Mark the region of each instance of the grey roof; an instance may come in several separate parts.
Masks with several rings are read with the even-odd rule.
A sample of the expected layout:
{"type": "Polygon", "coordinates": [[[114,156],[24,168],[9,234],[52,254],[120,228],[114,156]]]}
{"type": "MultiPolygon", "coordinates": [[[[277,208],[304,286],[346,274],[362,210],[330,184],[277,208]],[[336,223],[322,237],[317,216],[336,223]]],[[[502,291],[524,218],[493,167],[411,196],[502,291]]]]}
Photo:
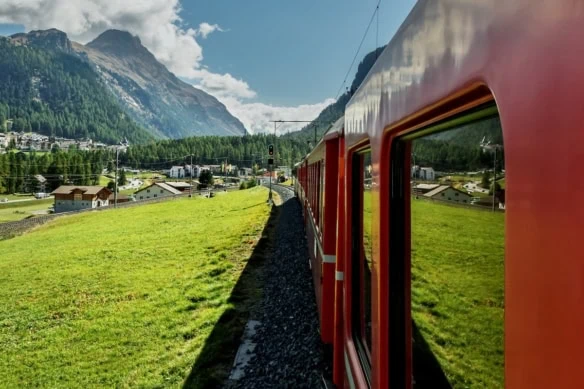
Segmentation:
{"type": "Polygon", "coordinates": [[[423,189],[432,190],[437,188],[441,186],[438,184],[418,184],[417,186],[416,184],[416,189],[423,189]]]}
{"type": "Polygon", "coordinates": [[[468,196],[470,197],[470,195],[451,186],[447,185],[442,185],[437,188],[429,192],[424,194],[424,196],[428,197],[432,197],[435,195],[440,193],[449,188],[453,189],[453,190],[468,196]]]}
{"type": "Polygon", "coordinates": [[[78,189],[82,191],[85,194],[95,195],[105,189],[106,191],[111,192],[106,187],[102,186],[70,186],[62,185],[53,191],[52,194],[69,194],[75,190],[78,189]]]}
{"type": "Polygon", "coordinates": [[[187,188],[191,186],[189,183],[185,182],[166,182],[164,183],[174,188],[187,188]]]}
{"type": "Polygon", "coordinates": [[[165,183],[159,182],[161,183],[154,183],[149,186],[139,190],[135,193],[138,193],[143,191],[154,186],[158,186],[163,189],[173,194],[181,194],[181,192],[165,183]]]}
{"type": "Polygon", "coordinates": [[[45,183],[47,181],[45,177],[39,174],[37,175],[35,175],[34,178],[41,183],[45,183]]]}

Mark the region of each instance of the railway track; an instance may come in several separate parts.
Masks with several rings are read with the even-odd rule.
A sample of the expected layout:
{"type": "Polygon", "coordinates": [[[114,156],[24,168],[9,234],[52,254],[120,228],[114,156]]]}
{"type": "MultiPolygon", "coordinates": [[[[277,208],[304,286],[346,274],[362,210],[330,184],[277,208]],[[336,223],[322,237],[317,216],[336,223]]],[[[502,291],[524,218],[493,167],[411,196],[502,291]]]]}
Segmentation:
{"type": "Polygon", "coordinates": [[[319,326],[310,270],[307,263],[308,256],[300,207],[295,198],[293,189],[279,185],[272,185],[272,190],[279,194],[282,199],[275,234],[274,248],[265,265],[264,274],[263,297],[257,309],[252,313],[250,322],[253,327],[244,343],[253,344],[250,357],[235,380],[230,380],[227,386],[231,388],[269,387],[314,388],[322,387],[322,375],[330,375],[330,369],[325,361],[323,349],[318,330],[319,326]]]}

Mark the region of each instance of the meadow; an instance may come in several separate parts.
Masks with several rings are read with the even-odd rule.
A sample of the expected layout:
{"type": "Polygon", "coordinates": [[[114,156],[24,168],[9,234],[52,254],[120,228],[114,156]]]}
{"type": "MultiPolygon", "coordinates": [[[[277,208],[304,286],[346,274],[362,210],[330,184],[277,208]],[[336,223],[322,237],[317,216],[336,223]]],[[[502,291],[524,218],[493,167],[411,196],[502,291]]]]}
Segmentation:
{"type": "Polygon", "coordinates": [[[39,200],[33,199],[29,201],[20,201],[16,202],[0,203],[0,223],[20,220],[29,217],[33,216],[35,211],[46,211],[54,205],[54,199],[45,199],[39,200]]]}
{"type": "MultiPolygon", "coordinates": [[[[221,347],[222,342],[238,342],[238,329],[218,326],[218,322],[246,310],[242,296],[234,298],[232,293],[270,217],[270,208],[265,205],[266,188],[257,188],[225,194],[211,199],[196,198],[61,217],[24,235],[0,242],[0,367],[1,387],[183,387],[200,387],[221,382],[226,372],[213,366],[213,358],[233,360],[221,347]],[[219,327],[226,335],[218,337],[220,343],[209,346],[210,336],[219,327]]],[[[252,284],[250,293],[259,293],[252,284]]]]}
{"type": "Polygon", "coordinates": [[[504,386],[504,214],[452,206],[412,199],[412,297],[412,318],[451,385],[456,388],[498,388],[504,386]]]}

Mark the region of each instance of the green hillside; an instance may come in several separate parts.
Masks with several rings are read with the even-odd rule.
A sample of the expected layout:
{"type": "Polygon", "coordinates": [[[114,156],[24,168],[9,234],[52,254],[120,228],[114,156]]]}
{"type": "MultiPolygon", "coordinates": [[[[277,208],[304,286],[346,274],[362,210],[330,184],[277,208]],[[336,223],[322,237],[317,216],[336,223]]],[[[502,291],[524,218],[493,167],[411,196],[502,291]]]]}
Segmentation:
{"type": "Polygon", "coordinates": [[[270,208],[266,206],[267,189],[259,188],[219,195],[212,199],[184,199],[149,205],[62,217],[25,235],[0,242],[0,363],[1,387],[180,387],[195,365],[194,373],[189,377],[189,383],[198,386],[210,385],[224,377],[205,363],[218,358],[229,365],[234,358],[221,348],[226,343],[232,351],[240,338],[237,330],[246,320],[247,293],[258,293],[252,283],[244,294],[231,295],[244,267],[250,268],[247,262],[268,220],[270,208]],[[211,340],[210,333],[219,329],[225,332],[211,340]],[[216,326],[221,316],[223,326],[216,326]]]}
{"type": "Polygon", "coordinates": [[[70,138],[90,138],[108,143],[116,144],[125,137],[132,142],[143,142],[152,139],[150,135],[126,116],[115,99],[100,81],[98,76],[87,63],[76,57],[62,52],[45,50],[33,47],[13,44],[9,39],[0,37],[0,125],[7,119],[13,119],[13,131],[33,131],[48,135],[70,138]]]}

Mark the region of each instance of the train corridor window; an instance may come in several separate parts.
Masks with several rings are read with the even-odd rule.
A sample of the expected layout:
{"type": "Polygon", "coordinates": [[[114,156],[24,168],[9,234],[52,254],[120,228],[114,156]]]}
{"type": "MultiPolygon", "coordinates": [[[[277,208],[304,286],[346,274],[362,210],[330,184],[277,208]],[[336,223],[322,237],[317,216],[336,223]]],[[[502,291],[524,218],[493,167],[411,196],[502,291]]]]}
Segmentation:
{"type": "Polygon", "coordinates": [[[404,144],[410,143],[411,161],[410,177],[410,193],[419,193],[416,197],[410,195],[410,240],[411,286],[410,284],[413,388],[460,387],[481,387],[498,388],[504,386],[504,280],[505,164],[501,123],[495,107],[489,106],[438,125],[441,131],[423,130],[421,136],[412,135],[403,140],[404,144]],[[434,178],[430,185],[417,183],[421,172],[433,171],[434,178]]]}
{"type": "Polygon", "coordinates": [[[370,375],[370,363],[372,347],[372,334],[371,275],[373,262],[372,251],[372,214],[371,201],[372,176],[371,151],[367,150],[354,156],[352,177],[354,177],[353,192],[353,209],[357,212],[353,218],[353,242],[352,265],[352,308],[353,314],[352,323],[355,342],[366,375],[370,375]]]}

